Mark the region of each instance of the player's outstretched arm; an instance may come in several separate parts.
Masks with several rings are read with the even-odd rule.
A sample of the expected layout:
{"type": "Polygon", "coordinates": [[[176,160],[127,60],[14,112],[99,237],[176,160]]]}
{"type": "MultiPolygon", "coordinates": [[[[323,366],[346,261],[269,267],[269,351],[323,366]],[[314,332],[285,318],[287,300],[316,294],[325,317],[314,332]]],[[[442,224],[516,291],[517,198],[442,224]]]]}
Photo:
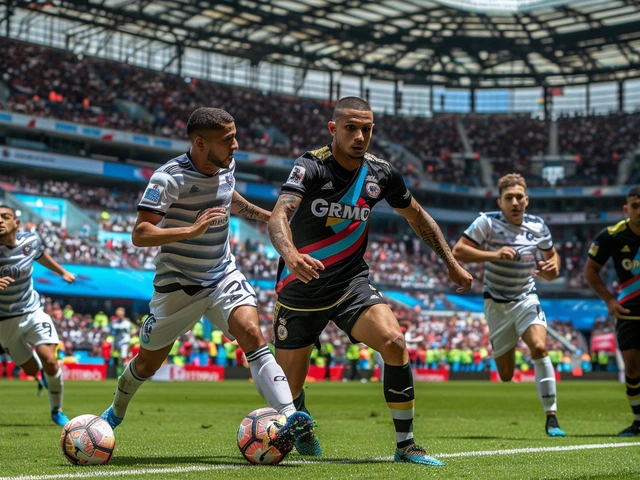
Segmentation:
{"type": "Polygon", "coordinates": [[[554,247],[550,250],[541,252],[545,260],[538,262],[538,269],[534,270],[534,274],[549,281],[557,279],[559,275],[560,267],[560,257],[554,247]]]}
{"type": "Polygon", "coordinates": [[[290,194],[281,194],[272,213],[268,223],[268,229],[271,241],[274,247],[281,256],[287,267],[300,280],[307,283],[313,279],[319,278],[318,270],[324,270],[324,266],[320,261],[313,258],[306,254],[300,254],[294,244],[291,229],[289,223],[290,218],[300,205],[302,198],[298,196],[290,194]]]}
{"type": "Polygon", "coordinates": [[[452,250],[453,255],[458,261],[466,263],[481,263],[481,262],[501,259],[512,260],[517,256],[515,250],[511,247],[506,246],[494,252],[482,250],[472,241],[465,237],[461,237],[452,250]]]}
{"type": "Polygon", "coordinates": [[[590,287],[606,304],[610,315],[617,317],[621,315],[629,314],[631,311],[621,306],[612,293],[606,287],[599,273],[603,266],[598,263],[591,258],[587,258],[583,274],[585,280],[590,287]]]}
{"type": "Polygon", "coordinates": [[[406,219],[416,233],[444,262],[449,272],[449,276],[452,281],[460,287],[456,291],[461,292],[468,291],[471,287],[473,279],[472,275],[462,268],[455,259],[448,245],[440,228],[430,215],[413,198],[410,205],[407,208],[395,210],[406,219]]]}
{"type": "Polygon", "coordinates": [[[230,212],[235,215],[239,215],[251,220],[255,220],[264,222],[268,222],[271,214],[270,212],[250,203],[237,192],[234,190],[232,199],[230,212]]]}
{"type": "Polygon", "coordinates": [[[215,207],[204,210],[198,217],[193,225],[187,227],[163,228],[156,226],[163,219],[162,215],[140,210],[132,234],[132,243],[139,247],[161,246],[173,242],[191,238],[195,238],[205,233],[206,231],[215,220],[226,215],[226,207],[215,207]]]}
{"type": "Polygon", "coordinates": [[[54,272],[62,276],[63,279],[68,283],[73,283],[75,279],[75,275],[69,272],[65,269],[58,263],[46,252],[42,253],[44,254],[36,261],[44,266],[54,272]]]}

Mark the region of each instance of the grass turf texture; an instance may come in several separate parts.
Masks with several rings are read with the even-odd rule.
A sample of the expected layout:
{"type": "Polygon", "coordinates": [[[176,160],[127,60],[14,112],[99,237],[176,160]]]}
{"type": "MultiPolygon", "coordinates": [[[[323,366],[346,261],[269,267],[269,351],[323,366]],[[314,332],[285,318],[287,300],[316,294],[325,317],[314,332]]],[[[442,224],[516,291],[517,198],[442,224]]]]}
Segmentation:
{"type": "MultiPolygon", "coordinates": [[[[51,423],[47,396],[38,399],[34,382],[0,380],[0,479],[18,477],[75,478],[180,478],[199,479],[222,478],[261,478],[284,475],[288,478],[487,478],[539,478],[552,479],[640,478],[640,438],[617,438],[616,433],[631,423],[632,416],[624,395],[624,385],[612,382],[559,382],[558,387],[560,425],[567,432],[568,438],[548,438],[544,431],[544,418],[534,384],[491,384],[487,382],[454,382],[443,384],[416,383],[416,402],[415,438],[434,456],[442,455],[447,467],[430,467],[392,463],[395,439],[392,421],[384,400],[381,383],[307,383],[307,404],[315,418],[324,454],[321,459],[304,459],[293,452],[278,466],[249,466],[236,447],[236,429],[247,413],[266,404],[257,394],[252,383],[244,381],[227,381],[220,383],[147,383],[131,403],[125,422],[116,430],[116,449],[110,464],[102,467],[73,467],[62,457],[59,445],[60,428],[51,423]],[[633,442],[633,446],[567,451],[549,451],[479,456],[448,456],[467,452],[556,447],[633,442]]],[[[110,404],[116,381],[103,382],[66,382],[64,411],[71,418],[84,413],[99,414],[110,404]]]]}

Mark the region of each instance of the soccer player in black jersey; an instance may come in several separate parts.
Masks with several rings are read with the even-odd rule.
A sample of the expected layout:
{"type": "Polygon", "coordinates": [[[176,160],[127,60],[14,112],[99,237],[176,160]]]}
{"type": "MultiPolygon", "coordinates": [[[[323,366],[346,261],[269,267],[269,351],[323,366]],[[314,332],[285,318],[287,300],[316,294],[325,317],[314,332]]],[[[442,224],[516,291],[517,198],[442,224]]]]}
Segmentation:
{"type": "MultiPolygon", "coordinates": [[[[368,280],[369,268],[363,257],[367,246],[368,222],[372,207],[383,199],[408,221],[412,228],[440,257],[448,270],[450,279],[459,286],[458,292],[470,290],[472,278],[454,259],[439,227],[411,195],[398,171],[387,162],[367,153],[374,125],[372,109],[365,101],[356,97],[347,97],[338,101],[328,127],[333,139],[331,144],[305,154],[298,158],[285,184],[269,222],[269,232],[273,244],[281,256],[276,287],[278,298],[274,315],[274,335],[277,361],[281,364],[289,382],[297,409],[305,411],[303,386],[308,370],[310,353],[328,322],[332,321],[348,334],[352,342],[362,342],[380,352],[385,362],[383,385],[385,399],[390,409],[396,432],[395,461],[432,465],[443,465],[413,441],[414,389],[411,367],[403,335],[396,318],[384,299],[368,280]]],[[[316,436],[309,441],[296,443],[296,447],[302,455],[322,455],[316,436]]]]}
{"type": "Polygon", "coordinates": [[[629,218],[601,231],[593,242],[588,252],[588,257],[584,272],[584,278],[597,295],[606,302],[609,314],[616,317],[616,329],[618,345],[623,355],[626,373],[626,394],[634,415],[634,420],[631,426],[620,432],[620,436],[640,436],[640,187],[636,186],[628,192],[624,209],[629,218]],[[611,256],[620,283],[618,297],[614,296],[605,285],[599,273],[601,269],[611,256]]]}

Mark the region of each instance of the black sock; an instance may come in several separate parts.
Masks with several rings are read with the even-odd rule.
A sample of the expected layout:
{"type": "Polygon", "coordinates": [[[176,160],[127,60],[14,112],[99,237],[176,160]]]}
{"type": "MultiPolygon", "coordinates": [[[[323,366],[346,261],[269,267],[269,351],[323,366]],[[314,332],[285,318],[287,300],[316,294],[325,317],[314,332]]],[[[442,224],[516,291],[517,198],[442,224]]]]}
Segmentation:
{"type": "Polygon", "coordinates": [[[301,411],[310,415],[310,414],[306,407],[305,402],[305,396],[306,398],[304,387],[301,391],[300,395],[293,401],[295,407],[297,411],[301,411]]]}
{"type": "Polygon", "coordinates": [[[640,377],[636,378],[632,378],[628,376],[625,377],[626,383],[626,394],[630,405],[634,414],[635,418],[635,422],[640,422],[640,377]]]}
{"type": "Polygon", "coordinates": [[[402,448],[406,447],[414,443],[413,436],[413,423],[415,398],[414,391],[414,386],[410,362],[402,366],[393,366],[385,363],[384,370],[383,386],[385,399],[390,409],[396,432],[397,447],[402,448]]]}

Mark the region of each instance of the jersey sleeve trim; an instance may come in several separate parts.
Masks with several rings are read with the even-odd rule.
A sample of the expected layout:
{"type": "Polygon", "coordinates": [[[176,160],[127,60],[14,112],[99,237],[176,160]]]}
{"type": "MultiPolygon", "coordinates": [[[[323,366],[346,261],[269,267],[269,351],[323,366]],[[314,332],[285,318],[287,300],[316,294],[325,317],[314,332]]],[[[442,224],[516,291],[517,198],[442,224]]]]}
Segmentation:
{"type": "Polygon", "coordinates": [[[554,247],[553,243],[549,248],[546,248],[546,249],[539,246],[538,247],[539,250],[544,251],[549,251],[553,249],[554,247]]]}
{"type": "Polygon", "coordinates": [[[137,211],[144,211],[158,215],[163,216],[163,218],[166,214],[166,212],[148,207],[143,206],[140,205],[137,207],[137,211]]]}
{"type": "Polygon", "coordinates": [[[481,246],[479,245],[481,244],[474,239],[465,233],[462,233],[462,236],[469,240],[477,246],[481,246]]]}

